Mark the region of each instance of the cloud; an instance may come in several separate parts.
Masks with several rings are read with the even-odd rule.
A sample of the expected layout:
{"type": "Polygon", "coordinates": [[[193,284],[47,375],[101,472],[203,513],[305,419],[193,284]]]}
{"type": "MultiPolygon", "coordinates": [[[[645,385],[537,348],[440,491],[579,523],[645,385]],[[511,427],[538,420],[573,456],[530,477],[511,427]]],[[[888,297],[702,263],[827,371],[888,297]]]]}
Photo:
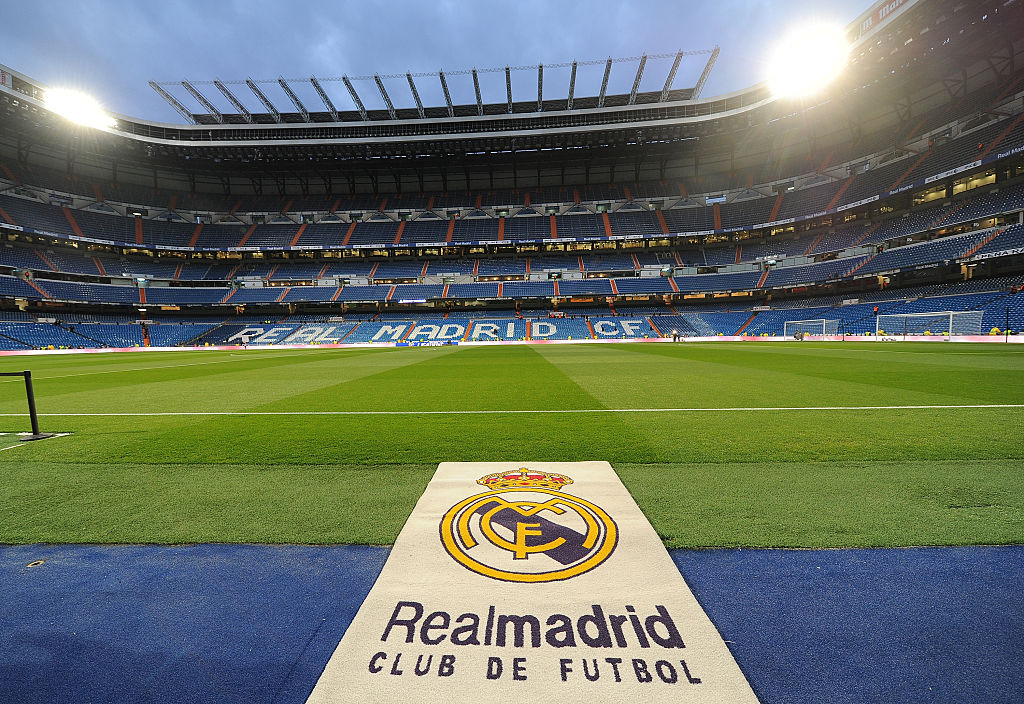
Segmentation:
{"type": "MultiPolygon", "coordinates": [[[[845,24],[868,4],[862,0],[690,0],[653,0],[624,3],[605,0],[478,0],[474,2],[403,0],[389,2],[245,0],[163,0],[155,4],[131,0],[53,0],[47,3],[9,3],[4,12],[5,26],[16,29],[5,36],[4,61],[14,69],[46,83],[87,89],[112,110],[141,118],[177,122],[181,118],[146,85],[149,80],[195,80],[356,75],[419,72],[552,63],[722,46],[722,54],[705,90],[705,96],[735,90],[757,82],[767,45],[783,28],[810,13],[834,15],[845,24]]],[[[452,89],[456,100],[473,100],[472,82],[465,76],[453,76],[452,89]]],[[[553,69],[545,83],[545,97],[566,93],[566,77],[553,69]]],[[[516,100],[535,95],[535,75],[516,75],[516,100]]],[[[617,66],[612,78],[617,90],[628,90],[636,68],[617,66]]],[[[487,96],[504,99],[504,80],[502,74],[485,75],[487,96]]],[[[679,80],[696,80],[704,61],[694,58],[684,63],[679,80]]],[[[668,64],[650,63],[645,89],[663,80],[668,64]]],[[[338,107],[349,107],[349,98],[339,82],[327,86],[338,107]]],[[[597,76],[579,76],[579,88],[596,92],[602,67],[597,66],[597,76]]],[[[388,84],[397,104],[412,104],[407,87],[388,84]]],[[[441,96],[436,80],[424,79],[423,98],[441,96]]],[[[373,83],[356,86],[368,102],[380,99],[373,83]]],[[[224,99],[211,89],[207,96],[220,106],[224,99]]]]}

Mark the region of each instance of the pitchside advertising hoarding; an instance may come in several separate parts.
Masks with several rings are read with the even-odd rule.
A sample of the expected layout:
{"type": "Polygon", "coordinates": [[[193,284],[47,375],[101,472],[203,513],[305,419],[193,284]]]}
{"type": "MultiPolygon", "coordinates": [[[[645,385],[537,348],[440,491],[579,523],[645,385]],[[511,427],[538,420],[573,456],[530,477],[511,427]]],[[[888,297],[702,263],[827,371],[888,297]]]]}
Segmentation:
{"type": "Polygon", "coordinates": [[[380,576],[329,661],[308,700],[312,703],[421,701],[694,702],[739,704],[758,701],[718,632],[691,593],[657,535],[607,462],[571,463],[442,463],[407,521],[380,576]]]}

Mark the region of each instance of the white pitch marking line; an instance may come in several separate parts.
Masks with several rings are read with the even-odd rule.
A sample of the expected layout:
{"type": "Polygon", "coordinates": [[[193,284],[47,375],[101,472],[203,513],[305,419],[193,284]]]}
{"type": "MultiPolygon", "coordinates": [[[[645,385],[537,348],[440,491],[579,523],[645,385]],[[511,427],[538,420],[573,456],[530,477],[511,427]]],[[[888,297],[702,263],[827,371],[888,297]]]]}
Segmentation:
{"type": "MultiPolygon", "coordinates": [[[[23,447],[32,444],[29,442],[19,442],[17,444],[1,448],[0,451],[12,449],[19,447],[23,447]]],[[[37,442],[43,440],[56,438],[71,435],[71,433],[57,433],[47,438],[43,438],[33,442],[37,442]]],[[[22,436],[32,434],[26,432],[16,433],[22,436]]],[[[0,435],[6,435],[10,433],[0,433],[0,435]]]]}
{"type": "MultiPolygon", "coordinates": [[[[876,406],[819,406],[797,407],[731,407],[719,408],[697,407],[688,408],[548,409],[422,410],[307,411],[194,411],[172,412],[92,412],[41,413],[37,415],[52,417],[137,417],[182,416],[349,416],[460,415],[554,414],[627,413],[663,413],[682,412],[705,413],[730,412],[811,411],[907,410],[950,409],[1009,409],[1024,408],[1024,404],[968,404],[964,405],[898,405],[876,406]]],[[[24,415],[16,413],[0,413],[0,417],[24,415]]]]}

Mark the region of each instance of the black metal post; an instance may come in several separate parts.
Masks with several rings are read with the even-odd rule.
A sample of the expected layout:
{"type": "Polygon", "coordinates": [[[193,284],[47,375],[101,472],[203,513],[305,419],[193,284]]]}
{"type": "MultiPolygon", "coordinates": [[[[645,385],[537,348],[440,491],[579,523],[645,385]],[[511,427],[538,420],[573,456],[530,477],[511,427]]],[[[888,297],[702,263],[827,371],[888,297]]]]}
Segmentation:
{"type": "Polygon", "coordinates": [[[0,376],[23,376],[25,382],[25,386],[32,430],[32,435],[21,436],[19,439],[23,441],[28,441],[52,437],[54,433],[41,433],[39,427],[30,370],[25,370],[21,372],[0,372],[0,376]]]}
{"type": "Polygon", "coordinates": [[[40,432],[39,428],[32,381],[30,370],[25,370],[24,373],[25,386],[33,436],[40,437],[40,432]]]}

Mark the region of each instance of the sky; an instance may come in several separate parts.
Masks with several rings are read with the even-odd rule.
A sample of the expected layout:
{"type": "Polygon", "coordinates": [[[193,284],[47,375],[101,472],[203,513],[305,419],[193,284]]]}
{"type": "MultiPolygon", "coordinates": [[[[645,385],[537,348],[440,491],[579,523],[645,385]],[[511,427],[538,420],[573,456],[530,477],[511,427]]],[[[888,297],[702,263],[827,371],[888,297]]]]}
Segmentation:
{"type": "MultiPolygon", "coordinates": [[[[113,112],[150,120],[179,123],[184,120],[147,85],[149,81],[273,79],[315,76],[322,78],[462,70],[596,60],[721,47],[721,53],[701,96],[708,97],[744,88],[763,80],[774,39],[795,25],[817,18],[845,26],[874,4],[871,0],[523,0],[393,0],[389,2],[334,0],[51,0],[44,2],[4,2],[5,39],[0,46],[0,62],[47,85],[85,90],[113,112]]],[[[575,96],[597,95],[603,71],[603,63],[579,68],[575,96]]],[[[514,100],[537,100],[537,71],[513,71],[514,100]]],[[[545,98],[566,96],[570,69],[548,67],[544,74],[545,98]]],[[[648,61],[641,90],[660,90],[671,66],[671,58],[648,61]]],[[[635,62],[614,65],[608,92],[629,92],[637,69],[635,62]]],[[[484,101],[505,101],[504,72],[480,74],[484,101]]],[[[707,56],[684,58],[674,87],[692,86],[700,74],[707,56]]],[[[448,82],[454,102],[475,102],[471,76],[452,73],[448,82]]],[[[417,86],[425,105],[442,105],[444,100],[437,77],[417,78],[417,86]]],[[[414,105],[405,79],[385,79],[386,88],[398,108],[414,105]]],[[[385,105],[372,80],[353,82],[367,108],[381,108],[385,105]]],[[[339,110],[354,108],[342,81],[329,80],[322,83],[339,110]]],[[[295,83],[295,91],[310,110],[324,109],[310,83],[295,83]]],[[[277,85],[261,86],[282,111],[291,111],[289,100],[277,85]]],[[[228,85],[251,111],[264,112],[245,86],[228,85]]],[[[199,88],[220,110],[235,112],[212,85],[199,88]]],[[[201,111],[179,88],[175,96],[201,111]]]]}

